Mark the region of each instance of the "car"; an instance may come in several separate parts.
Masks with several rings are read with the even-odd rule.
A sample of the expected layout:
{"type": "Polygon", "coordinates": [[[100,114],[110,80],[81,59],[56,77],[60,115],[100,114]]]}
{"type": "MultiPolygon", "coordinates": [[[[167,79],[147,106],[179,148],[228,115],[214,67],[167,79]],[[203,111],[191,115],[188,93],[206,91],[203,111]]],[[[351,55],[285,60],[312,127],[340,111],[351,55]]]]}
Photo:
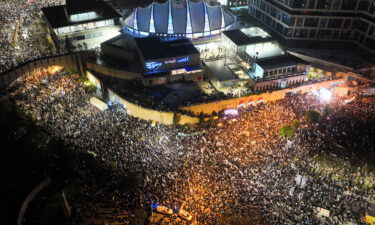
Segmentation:
{"type": "Polygon", "coordinates": [[[183,209],[178,209],[177,211],[177,215],[183,219],[188,220],[186,221],[191,221],[193,217],[190,213],[183,209]]]}

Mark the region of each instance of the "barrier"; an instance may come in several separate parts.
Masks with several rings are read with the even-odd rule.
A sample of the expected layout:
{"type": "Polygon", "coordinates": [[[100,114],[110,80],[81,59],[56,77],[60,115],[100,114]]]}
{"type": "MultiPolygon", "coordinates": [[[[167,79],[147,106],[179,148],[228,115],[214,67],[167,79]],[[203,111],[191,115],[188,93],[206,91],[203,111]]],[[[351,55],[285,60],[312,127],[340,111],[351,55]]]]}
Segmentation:
{"type": "Polygon", "coordinates": [[[96,64],[91,62],[88,62],[87,65],[87,69],[112,77],[118,78],[121,79],[141,79],[142,77],[143,76],[139,73],[137,73],[121,70],[112,68],[101,65],[96,64]]]}
{"type": "Polygon", "coordinates": [[[222,110],[235,108],[236,109],[244,106],[248,107],[261,103],[265,103],[273,101],[280,100],[284,99],[287,93],[299,93],[303,94],[308,92],[322,88],[332,88],[339,84],[345,83],[345,78],[339,79],[322,82],[301,86],[294,88],[284,89],[268,93],[264,93],[242,97],[219,101],[181,107],[180,110],[189,111],[196,115],[203,113],[208,115],[212,115],[215,111],[217,113],[222,111],[222,110]]]}
{"type": "Polygon", "coordinates": [[[163,111],[159,111],[142,107],[128,101],[123,98],[110,89],[108,89],[108,94],[109,100],[122,106],[126,110],[128,114],[134,117],[149,121],[155,121],[159,123],[167,125],[178,124],[182,125],[187,124],[195,124],[199,122],[199,118],[180,114],[172,112],[163,111]]]}
{"type": "Polygon", "coordinates": [[[79,74],[84,74],[85,70],[83,63],[83,58],[87,57],[91,53],[87,52],[82,52],[69,55],[63,55],[33,60],[25,63],[9,71],[3,72],[5,73],[0,74],[0,89],[4,89],[11,83],[24,74],[32,71],[39,68],[47,67],[56,65],[57,66],[61,66],[75,69],[79,74]]]}
{"type": "Polygon", "coordinates": [[[51,184],[51,179],[52,178],[48,177],[35,187],[26,198],[23,203],[20,210],[17,221],[17,225],[21,225],[22,223],[23,217],[30,203],[36,196],[36,195],[46,187],[51,184]]]}

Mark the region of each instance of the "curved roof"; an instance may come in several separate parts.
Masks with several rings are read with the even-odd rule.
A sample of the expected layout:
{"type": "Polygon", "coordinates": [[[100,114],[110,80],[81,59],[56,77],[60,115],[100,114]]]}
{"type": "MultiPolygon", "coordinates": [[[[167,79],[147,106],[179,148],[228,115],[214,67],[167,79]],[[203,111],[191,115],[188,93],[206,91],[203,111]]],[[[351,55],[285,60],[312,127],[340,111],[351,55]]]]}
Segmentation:
{"type": "Polygon", "coordinates": [[[219,5],[211,6],[202,1],[196,3],[189,0],[168,0],[166,3],[160,3],[154,2],[148,6],[143,8],[141,7],[134,9],[133,13],[125,19],[125,28],[138,34],[143,35],[147,35],[151,33],[155,33],[164,35],[179,34],[190,37],[207,36],[218,34],[220,31],[228,29],[234,22],[234,18],[229,14],[219,5]]]}

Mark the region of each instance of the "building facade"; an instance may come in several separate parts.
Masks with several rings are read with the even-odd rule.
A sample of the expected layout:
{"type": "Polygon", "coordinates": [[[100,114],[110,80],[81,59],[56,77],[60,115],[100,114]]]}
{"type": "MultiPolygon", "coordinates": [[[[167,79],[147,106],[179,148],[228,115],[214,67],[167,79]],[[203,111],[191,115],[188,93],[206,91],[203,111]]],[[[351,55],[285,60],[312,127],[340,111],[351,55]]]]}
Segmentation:
{"type": "Polygon", "coordinates": [[[194,2],[190,0],[170,0],[163,3],[154,2],[148,6],[135,8],[133,12],[125,20],[124,25],[124,29],[138,36],[157,35],[161,37],[178,36],[185,36],[189,38],[197,38],[218,35],[223,31],[229,29],[235,21],[235,18],[219,5],[210,5],[203,1],[194,2]]]}
{"type": "Polygon", "coordinates": [[[159,37],[152,36],[152,37],[135,38],[134,40],[136,44],[139,57],[142,65],[143,77],[143,82],[145,86],[149,86],[169,83],[189,81],[203,81],[203,69],[200,60],[200,54],[196,48],[193,45],[189,39],[185,38],[167,40],[159,37]]]}
{"type": "Polygon", "coordinates": [[[71,48],[82,48],[89,49],[97,47],[103,42],[119,34],[120,34],[119,18],[122,16],[106,3],[100,0],[89,1],[85,0],[79,1],[67,0],[66,5],[62,5],[43,8],[42,10],[50,32],[51,37],[55,44],[56,48],[65,48],[68,43],[72,45],[71,48]]]}
{"type": "Polygon", "coordinates": [[[370,52],[375,53],[375,0],[250,0],[249,7],[249,14],[258,21],[279,34],[282,38],[292,40],[310,40],[333,41],[346,41],[353,42],[364,48],[370,52]]]}
{"type": "Polygon", "coordinates": [[[229,6],[227,7],[232,7],[247,6],[249,4],[249,0],[214,0],[210,2],[218,2],[222,5],[229,6]]]}

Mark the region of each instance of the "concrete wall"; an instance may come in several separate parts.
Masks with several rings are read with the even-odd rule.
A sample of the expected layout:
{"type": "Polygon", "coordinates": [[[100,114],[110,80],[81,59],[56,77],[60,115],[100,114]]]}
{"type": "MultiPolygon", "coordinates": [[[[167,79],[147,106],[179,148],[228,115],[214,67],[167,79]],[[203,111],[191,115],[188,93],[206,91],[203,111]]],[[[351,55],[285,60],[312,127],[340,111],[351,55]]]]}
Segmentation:
{"type": "MultiPolygon", "coordinates": [[[[170,112],[160,111],[155,110],[142,107],[128,101],[123,98],[110,89],[108,89],[109,98],[111,102],[117,103],[121,105],[126,109],[127,113],[128,114],[134,117],[149,121],[155,121],[161,124],[170,125],[174,124],[173,123],[174,112],[170,112]]],[[[178,124],[195,124],[199,122],[199,118],[197,117],[193,117],[185,115],[180,115],[179,113],[179,120],[178,124]]]]}
{"type": "Polygon", "coordinates": [[[281,83],[282,82],[286,82],[286,87],[288,87],[299,84],[303,83],[306,80],[307,76],[308,75],[301,75],[299,76],[295,76],[279,79],[267,81],[259,82],[255,83],[254,90],[257,91],[262,91],[266,90],[280,87],[281,83]]]}
{"type": "Polygon", "coordinates": [[[268,93],[264,93],[237,98],[219,101],[183,107],[179,108],[182,110],[189,111],[197,115],[201,113],[205,114],[210,115],[214,112],[218,113],[225,109],[238,108],[242,103],[246,106],[252,104],[256,105],[261,102],[267,103],[267,102],[279,100],[284,99],[286,95],[286,93],[291,92],[298,92],[302,94],[309,92],[313,90],[317,90],[321,88],[331,88],[338,84],[345,82],[345,79],[337,79],[334,80],[312,84],[289,89],[285,89],[272,92],[268,93]]]}
{"type": "Polygon", "coordinates": [[[101,74],[117,78],[122,79],[141,79],[142,77],[143,76],[139,73],[136,73],[122,70],[114,69],[103,65],[99,65],[95,63],[91,62],[88,62],[87,65],[87,69],[97,72],[101,74]]]}
{"type": "Polygon", "coordinates": [[[101,46],[101,50],[102,54],[115,58],[119,60],[124,60],[125,62],[129,62],[134,61],[137,57],[137,53],[133,51],[127,50],[129,49],[125,49],[115,46],[114,46],[108,43],[102,43],[101,46]]]}
{"type": "Polygon", "coordinates": [[[40,59],[31,61],[17,67],[0,75],[0,89],[4,89],[11,83],[18,78],[24,74],[32,71],[39,68],[47,67],[57,65],[55,66],[60,66],[72,68],[82,75],[85,71],[83,64],[83,59],[87,55],[84,53],[74,53],[76,54],[58,56],[40,59]]]}

